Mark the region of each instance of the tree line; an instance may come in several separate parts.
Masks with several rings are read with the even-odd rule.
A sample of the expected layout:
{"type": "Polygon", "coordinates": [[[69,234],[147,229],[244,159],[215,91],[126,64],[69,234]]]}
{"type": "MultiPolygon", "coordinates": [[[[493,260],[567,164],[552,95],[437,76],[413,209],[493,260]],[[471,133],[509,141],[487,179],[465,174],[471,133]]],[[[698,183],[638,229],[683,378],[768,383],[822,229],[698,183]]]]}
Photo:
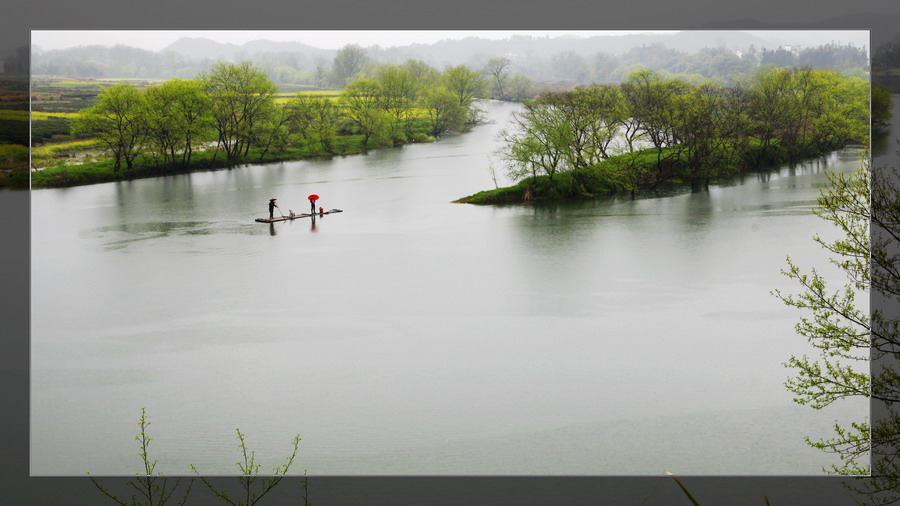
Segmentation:
{"type": "Polygon", "coordinates": [[[419,61],[411,60],[401,65],[385,64],[371,67],[366,77],[351,80],[335,97],[300,93],[283,100],[279,99],[277,88],[262,70],[247,62],[239,64],[219,63],[193,80],[172,79],[158,85],[141,88],[125,83],[103,89],[93,105],[81,111],[71,124],[72,134],[98,138],[111,153],[116,173],[122,168],[132,169],[139,157],[151,166],[165,167],[191,164],[196,150],[213,147],[212,162],[221,153],[226,163],[233,163],[250,156],[252,147],[261,159],[274,150],[283,151],[290,147],[303,148],[308,155],[338,155],[338,140],[343,136],[360,136],[360,149],[424,140],[449,132],[463,130],[479,120],[478,99],[485,95],[486,83],[479,73],[464,66],[451,67],[441,72],[419,61]]]}
{"type": "Polygon", "coordinates": [[[155,52],[119,45],[113,47],[91,46],[45,51],[36,48],[33,58],[33,74],[93,78],[115,77],[120,78],[176,77],[184,79],[194,78],[218,61],[251,61],[277,84],[320,89],[341,88],[371,65],[417,59],[433,66],[452,62],[487,71],[505,57],[512,75],[549,86],[597,83],[621,83],[632,72],[641,68],[667,72],[692,80],[715,80],[721,84],[732,85],[735,74],[752,72],[757,66],[771,64],[782,67],[805,66],[843,71],[864,76],[869,67],[869,55],[866,48],[853,45],[830,44],[806,47],[757,48],[752,45],[737,50],[720,46],[702,48],[695,51],[680,50],[659,42],[644,44],[626,49],[608,40],[558,41],[552,39],[538,41],[525,36],[504,41],[455,41],[426,47],[386,48],[348,44],[336,51],[313,48],[279,50],[277,45],[250,47],[231,52],[222,47],[220,56],[212,57],[213,52],[197,46],[195,52],[184,46],[179,53],[173,51],[155,52]]]}
{"type": "Polygon", "coordinates": [[[710,179],[737,173],[743,168],[802,159],[853,143],[867,142],[869,121],[869,83],[831,71],[796,67],[788,69],[764,66],[735,86],[727,87],[708,83],[696,86],[646,69],[633,73],[620,85],[578,87],[570,91],[548,93],[524,103],[523,111],[514,114],[510,127],[500,133],[503,145],[498,153],[513,182],[544,175],[551,183],[559,173],[573,172],[610,191],[631,191],[674,179],[708,184],[710,179]]]}

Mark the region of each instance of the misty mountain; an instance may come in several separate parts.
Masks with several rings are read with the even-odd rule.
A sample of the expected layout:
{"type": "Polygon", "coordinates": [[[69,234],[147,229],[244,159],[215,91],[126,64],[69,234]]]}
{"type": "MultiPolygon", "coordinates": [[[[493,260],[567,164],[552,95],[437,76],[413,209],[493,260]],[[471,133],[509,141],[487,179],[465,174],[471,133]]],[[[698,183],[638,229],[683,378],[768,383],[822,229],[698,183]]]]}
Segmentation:
{"type": "Polygon", "coordinates": [[[250,57],[255,54],[278,53],[298,53],[315,57],[321,57],[330,60],[337,51],[317,48],[300,42],[280,42],[265,40],[254,40],[241,45],[237,45],[229,43],[220,43],[207,38],[197,37],[195,38],[181,38],[164,48],[161,52],[172,52],[187,57],[232,61],[250,57]]]}
{"type": "MultiPolygon", "coordinates": [[[[419,60],[439,70],[459,65],[482,70],[490,59],[504,57],[510,61],[509,76],[520,74],[534,81],[564,86],[579,84],[620,82],[634,65],[686,75],[691,79],[713,79],[726,83],[735,75],[748,72],[757,64],[770,63],[782,66],[809,64],[822,68],[863,72],[868,66],[868,48],[845,45],[849,39],[838,30],[820,35],[772,31],[758,34],[725,30],[696,30],[670,33],[552,37],[523,34],[500,40],[480,38],[476,30],[464,39],[447,39],[431,44],[420,43],[394,47],[369,46],[366,50],[368,62],[401,64],[411,59],[419,60]],[[816,50],[812,35],[841,45],[816,50]]],[[[194,78],[217,62],[250,61],[264,71],[276,84],[307,88],[340,87],[331,74],[331,66],[339,50],[318,48],[299,41],[283,42],[256,40],[241,44],[222,43],[203,37],[185,37],[156,52],[125,46],[87,46],[48,51],[34,50],[31,71],[37,75],[57,75],[86,78],[194,78]]]]}

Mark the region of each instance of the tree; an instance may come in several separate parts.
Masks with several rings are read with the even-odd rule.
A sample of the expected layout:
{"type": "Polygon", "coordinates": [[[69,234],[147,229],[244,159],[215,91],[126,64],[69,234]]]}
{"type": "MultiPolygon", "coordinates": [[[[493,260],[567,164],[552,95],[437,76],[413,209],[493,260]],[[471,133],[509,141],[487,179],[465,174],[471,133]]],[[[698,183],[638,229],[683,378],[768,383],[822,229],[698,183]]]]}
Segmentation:
{"type": "Polygon", "coordinates": [[[613,81],[613,73],[620,65],[619,59],[610,54],[599,52],[592,57],[592,72],[591,76],[595,83],[607,83],[613,81]]]}
{"type": "Polygon", "coordinates": [[[504,144],[500,151],[500,156],[507,166],[507,173],[511,180],[520,180],[530,173],[534,178],[539,173],[545,174],[551,182],[555,174],[572,168],[574,132],[572,126],[567,120],[564,113],[546,100],[533,100],[524,102],[523,110],[513,114],[510,121],[512,129],[503,129],[499,135],[504,144]]]}
{"type": "Polygon", "coordinates": [[[257,136],[263,148],[259,155],[259,160],[263,160],[265,156],[269,152],[270,148],[276,148],[280,151],[283,152],[289,143],[291,135],[289,125],[293,122],[296,111],[290,104],[280,105],[276,104],[271,113],[267,115],[262,122],[256,129],[260,132],[257,136]]]}
{"type": "Polygon", "coordinates": [[[496,91],[495,97],[502,100],[506,97],[504,88],[508,75],[505,71],[512,63],[508,58],[502,57],[490,59],[486,64],[484,69],[487,74],[493,77],[493,80],[496,91]]]}
{"type": "Polygon", "coordinates": [[[556,79],[563,79],[580,83],[588,81],[590,73],[586,60],[581,56],[571,51],[560,52],[550,57],[550,64],[553,74],[556,79]]]}
{"type": "Polygon", "coordinates": [[[875,504],[887,504],[900,500],[900,463],[897,459],[900,448],[900,415],[895,406],[900,400],[900,372],[896,369],[900,351],[900,321],[881,309],[900,303],[900,254],[895,246],[900,242],[900,189],[895,185],[899,175],[896,169],[870,172],[866,161],[861,169],[849,174],[829,174],[829,184],[819,198],[816,214],[838,227],[843,236],[831,243],[816,237],[816,241],[833,255],[831,261],[847,277],[844,285],[833,289],[815,269],[807,275],[788,258],[788,269],[782,273],[801,284],[802,292],[796,296],[773,293],[788,305],[806,310],[812,316],[802,318],[795,328],[815,348],[817,356],[791,357],[785,365],[796,372],[786,385],[796,396],[795,402],[820,409],[846,397],[871,397],[873,411],[881,413],[875,422],[857,421],[848,426],[835,425],[835,438],[816,441],[806,440],[811,446],[839,455],[843,465],[832,467],[831,471],[846,474],[872,474],[872,478],[849,484],[852,489],[868,495],[875,504]],[[871,467],[860,462],[867,454],[872,456],[871,467]],[[867,291],[875,302],[868,308],[867,291]]]}
{"type": "Polygon", "coordinates": [[[277,90],[275,86],[262,71],[248,62],[237,64],[218,63],[207,73],[201,75],[205,91],[210,98],[213,119],[218,138],[217,149],[223,149],[229,162],[247,154],[252,143],[259,139],[254,127],[263,124],[274,111],[274,96],[277,90]]]}
{"type": "Polygon", "coordinates": [[[773,142],[777,141],[781,132],[787,131],[791,118],[791,108],[789,102],[791,92],[790,71],[768,66],[757,70],[751,79],[750,84],[751,131],[760,140],[761,146],[757,163],[766,161],[765,157],[773,142]]]}
{"type": "Polygon", "coordinates": [[[442,82],[446,88],[456,96],[460,106],[471,111],[475,101],[483,96],[486,85],[486,83],[478,73],[462,65],[447,69],[442,77],[442,82]]]}
{"type": "Polygon", "coordinates": [[[678,95],[673,102],[673,133],[680,141],[673,149],[679,162],[683,165],[682,175],[691,181],[694,189],[700,189],[698,182],[703,182],[703,188],[707,189],[711,178],[727,175],[737,171],[746,145],[748,120],[741,107],[745,103],[741,89],[729,89],[707,84],[691,89],[689,93],[678,95]]]}
{"type": "Polygon", "coordinates": [[[677,96],[685,94],[689,88],[688,84],[675,80],[664,80],[658,73],[644,69],[631,73],[627,80],[620,85],[627,106],[628,116],[634,118],[642,132],[657,151],[657,180],[665,179],[664,163],[675,154],[673,153],[666,154],[665,148],[675,145],[679,142],[674,129],[674,104],[677,96]]]}
{"type": "MultiPolygon", "coordinates": [[[[394,126],[404,125],[407,131],[409,127],[408,121],[411,113],[411,108],[417,97],[417,84],[411,73],[404,68],[396,65],[385,65],[379,67],[375,73],[375,78],[380,85],[381,93],[380,106],[394,116],[394,126]]],[[[401,134],[394,137],[401,137],[401,134]]]]}
{"type": "Polygon", "coordinates": [[[509,79],[508,87],[510,100],[520,102],[533,97],[533,83],[529,78],[521,74],[517,74],[509,79]]]}
{"type": "Polygon", "coordinates": [[[441,77],[441,73],[424,62],[420,60],[410,59],[400,66],[411,75],[418,87],[423,88],[428,88],[439,85],[441,77]]]}
{"type": "Polygon", "coordinates": [[[133,162],[140,153],[147,131],[145,125],[145,98],[142,92],[129,83],[122,83],[107,88],[100,92],[94,105],[86,109],[74,120],[71,127],[73,134],[84,133],[94,135],[104,143],[112,153],[114,158],[114,171],[118,173],[124,160],[127,169],[133,168],[133,162]]]}
{"type": "Polygon", "coordinates": [[[196,80],[187,80],[173,79],[149,88],[145,91],[146,107],[145,120],[149,139],[156,155],[161,157],[163,164],[173,164],[177,162],[180,154],[180,163],[190,163],[195,142],[209,139],[212,119],[209,98],[204,92],[203,83],[196,80]]]}
{"type": "Polygon", "coordinates": [[[871,98],[872,102],[871,106],[872,110],[872,122],[873,126],[881,128],[888,124],[892,115],[891,107],[892,99],[890,90],[878,85],[873,85],[871,92],[872,96],[871,98]]]}
{"type": "Polygon", "coordinates": [[[360,46],[355,44],[349,44],[342,47],[335,56],[333,62],[331,82],[336,86],[342,87],[356,77],[369,61],[368,55],[366,50],[360,46]]]}
{"type": "Polygon", "coordinates": [[[367,145],[370,139],[374,137],[382,142],[389,137],[392,126],[391,118],[382,107],[382,86],[375,80],[362,78],[352,82],[341,92],[340,100],[344,108],[344,114],[359,130],[364,137],[363,145],[367,145]]]}
{"type": "Polygon", "coordinates": [[[421,107],[425,110],[431,126],[431,136],[437,136],[448,131],[457,130],[461,129],[465,123],[466,115],[466,110],[460,106],[455,95],[444,87],[427,88],[422,94],[421,101],[421,107]]]}
{"type": "Polygon", "coordinates": [[[295,133],[309,146],[320,146],[325,153],[330,154],[334,153],[334,144],[337,134],[337,127],[339,115],[337,106],[327,97],[298,94],[288,105],[294,110],[290,130],[295,133]]]}

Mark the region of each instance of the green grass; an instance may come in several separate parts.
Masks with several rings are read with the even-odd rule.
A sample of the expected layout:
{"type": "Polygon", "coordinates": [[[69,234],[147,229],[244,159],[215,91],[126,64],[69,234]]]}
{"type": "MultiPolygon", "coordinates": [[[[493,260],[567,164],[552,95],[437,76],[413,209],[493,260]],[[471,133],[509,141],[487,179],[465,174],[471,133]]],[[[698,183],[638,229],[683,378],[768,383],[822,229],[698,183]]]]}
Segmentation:
{"type": "MultiPolygon", "coordinates": [[[[95,141],[79,141],[49,145],[40,152],[47,163],[46,168],[31,172],[31,184],[33,188],[63,187],[168,175],[224,168],[247,164],[264,164],[282,161],[352,155],[386,146],[363,145],[363,137],[359,135],[341,135],[334,140],[334,153],[325,153],[320,145],[292,147],[281,149],[270,149],[264,156],[261,148],[251,149],[248,155],[232,162],[227,161],[222,151],[209,150],[194,152],[190,165],[158,166],[148,159],[139,157],[135,162],[133,169],[127,169],[123,166],[118,172],[114,171],[114,162],[110,158],[73,165],[70,160],[54,158],[54,154],[98,147],[95,141]]],[[[427,138],[417,136],[423,140],[427,138]]]]}
{"type": "Polygon", "coordinates": [[[57,118],[71,119],[79,116],[79,113],[71,112],[48,112],[34,111],[29,114],[29,111],[25,110],[18,110],[0,109],[0,120],[29,121],[29,115],[32,121],[42,121],[57,118]]]}

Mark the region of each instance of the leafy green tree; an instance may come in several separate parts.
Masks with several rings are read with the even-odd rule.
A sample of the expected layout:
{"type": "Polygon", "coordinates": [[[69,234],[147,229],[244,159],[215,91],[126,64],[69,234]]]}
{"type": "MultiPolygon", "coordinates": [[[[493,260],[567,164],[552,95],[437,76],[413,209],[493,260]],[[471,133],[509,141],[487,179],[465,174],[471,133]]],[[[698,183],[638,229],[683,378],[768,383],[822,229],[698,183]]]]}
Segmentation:
{"type": "Polygon", "coordinates": [[[751,133],[759,139],[761,147],[758,157],[757,163],[765,162],[768,154],[772,147],[780,138],[780,133],[787,131],[788,127],[792,120],[791,115],[793,111],[789,101],[792,93],[790,71],[772,66],[765,66],[758,69],[753,75],[748,85],[750,90],[750,101],[751,133]]]}
{"type": "Polygon", "coordinates": [[[229,161],[237,160],[241,155],[246,155],[252,143],[258,140],[258,133],[256,127],[265,123],[275,111],[274,98],[277,88],[262,71],[248,62],[236,64],[218,63],[208,72],[201,75],[205,90],[211,101],[211,109],[215,129],[218,135],[217,149],[224,150],[229,161]]]}
{"type": "Polygon", "coordinates": [[[474,105],[476,100],[482,98],[485,92],[486,83],[479,73],[462,65],[447,69],[442,76],[442,84],[456,96],[460,106],[471,111],[474,105]]]}
{"type": "Polygon", "coordinates": [[[680,142],[672,148],[683,167],[681,175],[692,181],[694,189],[699,189],[699,181],[707,188],[711,178],[733,174],[739,170],[741,158],[746,147],[747,130],[749,121],[740,108],[744,101],[740,90],[729,89],[710,85],[705,85],[694,88],[688,93],[677,96],[673,102],[673,131],[680,142]]]}
{"type": "Polygon", "coordinates": [[[380,143],[389,138],[392,127],[391,118],[382,107],[383,90],[381,84],[375,80],[362,78],[351,82],[341,93],[340,98],[343,108],[344,115],[355,125],[364,138],[363,144],[368,145],[370,139],[374,137],[380,143]]]}
{"type": "Polygon", "coordinates": [[[844,76],[835,71],[817,71],[816,78],[820,81],[821,109],[816,118],[812,120],[811,136],[815,139],[812,144],[820,150],[837,149],[848,143],[867,141],[869,133],[869,83],[858,78],[844,76]]]}
{"type": "Polygon", "coordinates": [[[680,142],[676,134],[674,118],[675,98],[688,92],[690,86],[677,80],[664,80],[659,73],[644,69],[631,73],[626,81],[621,84],[620,88],[624,96],[628,113],[638,124],[646,139],[651,142],[657,153],[657,179],[663,181],[667,176],[664,163],[673,157],[676,153],[664,149],[680,142]]]}
{"type": "Polygon", "coordinates": [[[530,78],[520,74],[517,74],[509,79],[508,86],[508,92],[510,100],[520,102],[532,97],[534,85],[530,78]]]}
{"type": "Polygon", "coordinates": [[[456,95],[444,87],[439,86],[425,89],[422,93],[420,105],[425,111],[431,127],[430,135],[437,136],[449,131],[462,129],[466,119],[466,110],[459,105],[456,95]]]}
{"type": "Polygon", "coordinates": [[[257,128],[258,132],[257,137],[260,143],[263,148],[258,158],[262,161],[271,148],[275,148],[282,153],[291,141],[291,132],[289,127],[294,121],[296,110],[288,104],[282,105],[275,104],[271,113],[266,116],[257,128]]]}
{"type": "Polygon", "coordinates": [[[806,438],[810,446],[838,455],[843,463],[830,471],[843,474],[872,474],[871,478],[850,482],[849,487],[867,496],[871,504],[889,504],[900,500],[900,465],[898,461],[900,417],[895,405],[900,401],[900,372],[896,369],[900,351],[900,321],[882,310],[900,302],[900,256],[895,245],[900,241],[900,189],[895,185],[899,175],[896,169],[870,172],[866,162],[861,169],[849,174],[829,173],[829,184],[819,198],[816,214],[838,227],[843,235],[831,243],[816,236],[816,241],[833,255],[831,262],[847,276],[843,286],[832,286],[814,269],[807,275],[788,258],[788,269],[782,273],[801,284],[802,292],[796,295],[774,294],[787,304],[809,313],[794,327],[816,349],[816,356],[792,356],[785,365],[796,373],[785,385],[796,395],[795,402],[821,409],[843,398],[854,397],[871,398],[873,411],[879,412],[876,422],[856,421],[847,426],[835,424],[835,437],[816,441],[806,438]],[[868,456],[872,457],[871,467],[862,461],[868,456]],[[876,303],[869,307],[867,293],[876,303]]]}
{"type": "MultiPolygon", "coordinates": [[[[412,108],[417,98],[418,86],[412,74],[404,68],[396,65],[382,65],[375,73],[375,79],[380,85],[381,95],[380,104],[383,109],[392,115],[394,119],[393,124],[398,127],[402,125],[408,132],[412,108]]],[[[401,137],[398,132],[397,138],[401,137]]]]}
{"type": "Polygon", "coordinates": [[[101,91],[94,105],[82,111],[80,115],[73,120],[71,128],[73,134],[85,133],[96,136],[108,147],[114,158],[114,171],[119,172],[123,160],[128,170],[132,169],[134,161],[140,154],[147,134],[145,119],[146,106],[144,94],[131,84],[123,83],[112,86],[101,91]]]}
{"type": "Polygon", "coordinates": [[[327,97],[298,94],[296,98],[291,101],[289,105],[294,111],[290,130],[298,135],[306,145],[320,147],[326,154],[333,154],[336,140],[339,117],[338,107],[327,97]]]}
{"type": "Polygon", "coordinates": [[[173,79],[149,88],[145,92],[146,102],[145,121],[151,146],[156,155],[160,157],[164,164],[189,163],[196,143],[210,140],[212,119],[209,98],[204,92],[203,83],[196,80],[187,80],[173,79]]]}
{"type": "Polygon", "coordinates": [[[440,85],[441,73],[421,60],[409,59],[400,67],[410,74],[419,88],[428,88],[440,85]]]}
{"type": "Polygon", "coordinates": [[[556,174],[572,168],[572,147],[574,136],[572,125],[567,122],[564,113],[546,101],[526,101],[522,111],[514,113],[510,121],[511,128],[502,130],[499,135],[504,144],[500,151],[500,157],[506,164],[508,176],[515,181],[521,179],[529,173],[534,177],[539,173],[546,175],[551,181],[556,174]]]}
{"type": "Polygon", "coordinates": [[[891,107],[892,99],[890,90],[878,85],[873,85],[871,91],[872,125],[878,127],[883,127],[889,123],[892,115],[891,107]]]}

